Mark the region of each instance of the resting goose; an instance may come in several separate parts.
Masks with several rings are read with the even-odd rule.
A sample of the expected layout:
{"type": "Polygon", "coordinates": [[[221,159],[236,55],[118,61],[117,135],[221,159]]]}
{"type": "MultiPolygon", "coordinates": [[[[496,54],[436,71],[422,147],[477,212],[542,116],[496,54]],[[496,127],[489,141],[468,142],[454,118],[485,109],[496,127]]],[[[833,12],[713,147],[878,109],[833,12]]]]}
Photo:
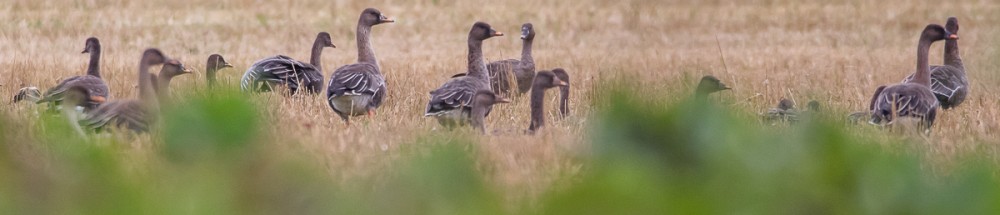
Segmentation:
{"type": "Polygon", "coordinates": [[[511,95],[511,90],[515,88],[520,95],[527,92],[532,88],[532,80],[535,76],[535,65],[531,53],[533,40],[535,36],[535,32],[531,23],[524,23],[521,28],[521,38],[523,41],[522,51],[520,60],[516,59],[510,59],[492,62],[487,65],[491,79],[491,86],[494,92],[503,95],[511,95]],[[512,82],[518,86],[511,86],[512,82]],[[510,80],[512,75],[515,80],[510,80]]]}
{"type": "Polygon", "coordinates": [[[11,104],[16,103],[25,100],[32,102],[36,102],[40,100],[41,98],[41,94],[40,90],[36,87],[32,86],[27,86],[29,87],[24,87],[18,90],[18,91],[13,98],[11,104]]]}
{"type": "Polygon", "coordinates": [[[564,86],[560,86],[560,102],[559,109],[560,117],[564,118],[569,115],[569,109],[568,104],[570,93],[570,82],[568,73],[564,69],[560,68],[556,68],[551,71],[561,80],[567,84],[564,86]]]}
{"type": "MultiPolygon", "coordinates": [[[[788,99],[782,98],[778,103],[777,107],[769,109],[763,116],[764,119],[769,122],[781,121],[785,121],[792,122],[798,121],[799,111],[795,109],[793,101],[788,99]]],[[[818,105],[818,103],[815,104],[818,105]]]]}
{"type": "Polygon", "coordinates": [[[931,78],[928,60],[928,52],[932,43],[941,40],[953,40],[958,39],[957,35],[951,33],[939,25],[935,24],[930,24],[923,30],[918,43],[917,56],[917,71],[913,79],[908,82],[879,88],[873,97],[870,124],[892,124],[897,117],[906,117],[919,119],[925,131],[929,131],[936,117],[937,108],[941,106],[931,90],[931,78]]]}
{"type": "MultiPolygon", "coordinates": [[[[964,66],[960,54],[957,39],[950,39],[945,41],[944,56],[944,65],[935,65],[930,67],[931,89],[943,109],[947,110],[955,107],[961,104],[966,98],[969,88],[969,84],[964,66]]],[[[949,17],[945,29],[952,34],[957,35],[959,28],[957,17],[949,17]]],[[[903,79],[903,83],[911,82],[914,78],[914,73],[903,79]]]]}
{"type": "Polygon", "coordinates": [[[357,26],[356,36],[358,47],[358,63],[346,65],[339,68],[332,73],[327,89],[327,102],[336,114],[347,122],[351,116],[368,115],[373,115],[382,102],[387,91],[384,77],[381,73],[380,68],[371,43],[371,30],[373,25],[395,22],[388,18],[375,8],[367,8],[361,14],[357,26]]]}
{"type": "Polygon", "coordinates": [[[485,133],[485,119],[487,111],[492,108],[494,104],[504,103],[508,103],[509,101],[502,97],[497,96],[490,90],[479,90],[476,94],[473,100],[471,115],[472,117],[471,121],[471,125],[481,133],[485,133]]]}
{"type": "MultiPolygon", "coordinates": [[[[50,108],[60,107],[60,104],[63,99],[63,93],[72,86],[79,86],[89,91],[89,95],[98,96],[105,98],[109,97],[109,91],[108,87],[101,77],[100,70],[101,46],[99,40],[95,37],[91,37],[86,40],[85,48],[82,53],[90,53],[90,59],[86,75],[80,76],[75,76],[67,78],[54,87],[47,90],[44,95],[37,103],[50,103],[50,108]]],[[[93,101],[89,100],[83,104],[84,112],[88,112],[100,105],[100,101],[93,101]]]]}
{"type": "Polygon", "coordinates": [[[155,121],[159,112],[159,103],[149,71],[149,67],[171,61],[157,49],[147,49],[143,54],[140,62],[139,71],[139,99],[111,101],[103,104],[89,114],[80,123],[87,127],[98,130],[102,130],[110,125],[116,127],[126,128],[136,132],[144,132],[148,131],[150,124],[155,121]]]}
{"type": "Polygon", "coordinates": [[[439,122],[439,123],[448,127],[465,125],[469,123],[470,119],[472,101],[475,93],[481,90],[491,90],[489,78],[482,52],[482,42],[487,39],[497,36],[503,36],[503,33],[494,30],[489,24],[482,22],[476,22],[470,31],[468,39],[468,45],[469,49],[468,58],[468,75],[458,77],[451,79],[438,88],[430,92],[430,100],[426,108],[425,116],[434,116],[439,122]]]}
{"type": "Polygon", "coordinates": [[[208,58],[206,65],[206,78],[208,82],[208,88],[214,88],[217,83],[217,71],[227,68],[232,68],[233,66],[227,62],[220,54],[211,54],[208,58]]]}
{"type": "Polygon", "coordinates": [[[540,71],[533,79],[530,98],[531,118],[529,126],[529,132],[533,132],[538,130],[545,124],[544,115],[544,102],[545,90],[558,86],[565,86],[568,84],[549,71],[540,71]]]}
{"type": "Polygon", "coordinates": [[[323,74],[322,76],[321,56],[323,48],[328,47],[336,48],[327,32],[320,32],[317,36],[312,48],[311,53],[310,63],[301,62],[284,55],[278,55],[262,59],[256,62],[249,67],[241,79],[241,89],[245,92],[268,92],[274,90],[274,87],[281,85],[288,88],[290,94],[295,94],[300,87],[304,87],[306,91],[312,94],[318,93],[322,90],[323,74]]]}

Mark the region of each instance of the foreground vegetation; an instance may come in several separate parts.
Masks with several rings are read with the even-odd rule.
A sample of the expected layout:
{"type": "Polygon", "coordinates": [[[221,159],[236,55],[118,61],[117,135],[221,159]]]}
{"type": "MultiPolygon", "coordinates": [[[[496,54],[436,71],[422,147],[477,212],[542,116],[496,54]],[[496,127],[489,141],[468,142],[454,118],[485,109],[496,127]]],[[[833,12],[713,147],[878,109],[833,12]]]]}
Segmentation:
{"type": "Polygon", "coordinates": [[[182,108],[167,109],[159,130],[150,135],[136,135],[125,138],[149,139],[150,144],[132,145],[104,134],[86,138],[77,137],[61,117],[45,115],[33,133],[26,134],[9,120],[0,121],[0,154],[0,211],[6,214],[484,214],[651,214],[674,213],[691,214],[720,213],[773,214],[777,213],[844,214],[882,214],[893,213],[926,214],[956,213],[961,214],[989,213],[1000,210],[1000,181],[995,176],[999,167],[986,155],[961,155],[961,164],[945,173],[934,173],[922,153],[925,148],[905,142],[879,143],[843,128],[842,123],[821,114],[811,115],[798,124],[761,127],[757,121],[712,102],[693,101],[672,103],[657,99],[635,97],[633,92],[620,91],[598,96],[597,109],[586,139],[592,148],[574,158],[584,166],[578,176],[566,177],[531,201],[505,201],[504,191],[489,184],[491,170],[477,159],[475,136],[455,136],[429,133],[391,155],[392,167],[368,177],[340,181],[338,172],[329,172],[306,152],[263,144],[261,109],[239,93],[224,93],[193,98],[182,108]],[[136,148],[147,148],[138,154],[136,148]]]}

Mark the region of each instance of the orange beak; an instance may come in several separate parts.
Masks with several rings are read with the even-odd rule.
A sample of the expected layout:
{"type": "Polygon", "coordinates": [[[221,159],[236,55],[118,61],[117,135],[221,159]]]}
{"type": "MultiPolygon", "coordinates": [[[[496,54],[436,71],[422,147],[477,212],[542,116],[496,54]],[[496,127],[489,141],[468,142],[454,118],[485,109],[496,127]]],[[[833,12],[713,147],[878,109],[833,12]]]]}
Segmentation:
{"type": "Polygon", "coordinates": [[[949,36],[948,34],[948,39],[956,40],[960,38],[959,37],[957,34],[950,34],[949,36]]]}
{"type": "Polygon", "coordinates": [[[106,98],[101,96],[92,96],[91,95],[90,100],[98,103],[104,103],[106,100],[106,98]]]}
{"type": "Polygon", "coordinates": [[[504,35],[503,33],[499,31],[495,31],[493,35],[496,36],[504,36],[504,35]]]}

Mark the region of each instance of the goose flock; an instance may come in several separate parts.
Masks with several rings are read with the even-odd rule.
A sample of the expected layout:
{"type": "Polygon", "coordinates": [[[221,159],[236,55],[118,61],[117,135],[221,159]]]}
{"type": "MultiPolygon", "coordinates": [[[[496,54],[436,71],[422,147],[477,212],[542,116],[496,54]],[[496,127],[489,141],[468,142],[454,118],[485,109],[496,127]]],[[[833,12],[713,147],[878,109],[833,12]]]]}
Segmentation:
{"type": "MultiPolygon", "coordinates": [[[[431,92],[423,116],[436,119],[442,126],[449,128],[469,126],[485,134],[485,119],[496,104],[508,103],[513,96],[528,94],[530,101],[530,120],[527,127],[527,133],[533,133],[545,126],[544,99],[546,90],[559,87],[558,119],[569,115],[570,77],[563,67],[537,71],[532,54],[532,46],[536,33],[534,24],[525,23],[521,26],[522,58],[487,62],[484,58],[483,43],[492,38],[505,35],[486,22],[474,22],[468,34],[468,63],[465,72],[454,75],[431,92]]],[[[189,68],[155,48],[145,49],[139,62],[138,79],[139,97],[135,99],[110,99],[108,87],[101,75],[101,43],[97,37],[86,38],[83,53],[91,55],[86,74],[66,78],[43,93],[35,86],[21,87],[11,102],[28,101],[47,104],[49,111],[63,113],[81,135],[114,127],[139,132],[147,132],[157,119],[161,105],[171,104],[169,93],[170,82],[175,77],[192,73],[189,68]],[[163,65],[159,73],[151,74],[149,70],[157,65],[163,65]]],[[[957,44],[959,27],[957,18],[949,17],[945,26],[930,23],[921,32],[917,50],[917,66],[915,71],[904,78],[902,82],[877,87],[871,98],[867,111],[851,114],[850,119],[880,125],[890,125],[902,118],[916,118],[925,130],[929,131],[937,116],[937,108],[951,109],[961,105],[967,96],[969,84],[957,44]],[[929,65],[928,54],[931,44],[945,39],[944,65],[929,65]]],[[[356,31],[358,58],[356,63],[341,66],[330,73],[326,88],[326,103],[348,126],[353,118],[374,115],[385,100],[388,86],[380,68],[371,37],[374,26],[395,22],[375,8],[366,8],[359,16],[356,31]]],[[[276,55],[258,60],[250,65],[240,79],[239,89],[247,93],[318,94],[323,91],[324,74],[321,56],[324,48],[336,48],[329,33],[319,31],[311,48],[310,62],[303,62],[284,55],[276,55]]],[[[797,121],[800,114],[819,111],[819,102],[809,101],[808,110],[796,111],[792,100],[782,99],[777,107],[762,114],[767,121],[797,121]]],[[[699,82],[694,94],[695,100],[706,100],[709,94],[732,89],[714,76],[706,75],[699,82]]],[[[212,54],[207,59],[206,77],[208,88],[218,88],[216,72],[234,67],[220,55],[212,54]]]]}

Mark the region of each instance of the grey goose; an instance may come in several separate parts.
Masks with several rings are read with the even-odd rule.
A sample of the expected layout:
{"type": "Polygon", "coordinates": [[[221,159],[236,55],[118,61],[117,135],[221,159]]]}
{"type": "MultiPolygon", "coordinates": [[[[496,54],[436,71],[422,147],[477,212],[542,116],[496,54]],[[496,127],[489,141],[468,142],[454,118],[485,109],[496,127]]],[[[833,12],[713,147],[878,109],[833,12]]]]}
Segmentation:
{"type": "Polygon", "coordinates": [[[246,71],[241,79],[240,86],[242,91],[247,92],[266,92],[273,91],[275,87],[282,86],[287,88],[289,94],[294,94],[298,92],[300,87],[304,88],[309,93],[314,94],[319,93],[322,89],[323,76],[322,73],[321,56],[322,52],[325,47],[335,47],[328,32],[319,32],[311,48],[311,55],[309,63],[302,62],[283,55],[277,55],[259,60],[250,66],[246,71]]]}
{"type": "Polygon", "coordinates": [[[476,22],[472,27],[469,33],[468,40],[468,70],[467,75],[455,77],[447,81],[440,87],[430,92],[430,99],[425,110],[424,116],[428,116],[436,118],[440,124],[449,127],[467,125],[470,121],[472,101],[476,93],[481,90],[491,90],[488,72],[482,51],[482,44],[484,40],[498,36],[503,36],[503,32],[498,32],[485,22],[476,22]]]}
{"type": "MultiPolygon", "coordinates": [[[[42,98],[37,101],[37,103],[49,103],[49,107],[54,110],[59,107],[63,97],[63,93],[72,86],[79,86],[84,89],[88,89],[88,95],[97,96],[104,98],[108,98],[109,94],[109,89],[102,77],[100,72],[101,50],[101,45],[99,40],[95,37],[90,37],[85,42],[85,48],[81,53],[90,54],[90,58],[86,74],[81,76],[75,76],[64,79],[54,87],[47,89],[42,98]]],[[[89,112],[102,103],[98,101],[88,100],[81,105],[85,112],[89,112]]]]}
{"type": "MultiPolygon", "coordinates": [[[[931,81],[930,88],[943,109],[950,109],[962,104],[968,95],[969,87],[969,83],[965,68],[960,55],[957,38],[951,39],[945,41],[944,54],[944,65],[936,65],[930,66],[930,73],[931,81]]],[[[945,29],[954,35],[958,35],[959,25],[956,17],[949,17],[946,24],[945,29]]],[[[914,79],[914,73],[904,78],[903,83],[909,82],[914,79]]]]}
{"type": "Polygon", "coordinates": [[[929,131],[934,122],[940,104],[931,89],[931,78],[928,57],[929,48],[934,42],[947,39],[951,40],[958,39],[957,35],[953,34],[940,25],[930,23],[922,32],[918,43],[917,54],[917,65],[915,77],[907,82],[878,88],[873,96],[870,105],[871,118],[869,123],[880,125],[888,125],[893,123],[897,118],[906,117],[918,119],[925,131],[929,131]]]}
{"type": "Polygon", "coordinates": [[[374,114],[376,109],[381,105],[387,91],[384,77],[381,72],[371,41],[371,34],[372,26],[385,23],[395,22],[383,14],[378,10],[373,8],[368,8],[361,13],[357,25],[356,36],[358,48],[358,63],[346,65],[336,69],[332,74],[327,89],[327,103],[342,120],[348,121],[350,116],[370,115],[374,114]]]}

